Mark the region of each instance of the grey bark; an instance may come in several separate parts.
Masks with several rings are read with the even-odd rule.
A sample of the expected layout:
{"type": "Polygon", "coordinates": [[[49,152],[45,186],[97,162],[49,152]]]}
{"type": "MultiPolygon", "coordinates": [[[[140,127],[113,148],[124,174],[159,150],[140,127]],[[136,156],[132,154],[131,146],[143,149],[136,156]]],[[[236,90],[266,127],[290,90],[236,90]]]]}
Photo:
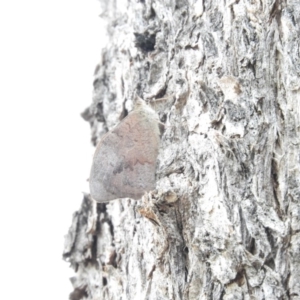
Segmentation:
{"type": "Polygon", "coordinates": [[[186,0],[168,1],[106,1],[102,0],[103,17],[107,22],[109,42],[102,51],[102,58],[95,72],[93,104],[84,112],[84,118],[91,123],[93,144],[131,109],[134,92],[146,99],[166,97],[153,105],[165,127],[161,140],[156,190],[137,201],[127,199],[114,201],[107,204],[97,204],[85,195],[81,209],[74,214],[72,225],[66,239],[64,257],[77,272],[72,281],[75,289],[70,299],[300,299],[300,200],[299,167],[300,60],[299,56],[300,20],[299,1],[282,1],[274,0],[252,1],[186,0]]]}

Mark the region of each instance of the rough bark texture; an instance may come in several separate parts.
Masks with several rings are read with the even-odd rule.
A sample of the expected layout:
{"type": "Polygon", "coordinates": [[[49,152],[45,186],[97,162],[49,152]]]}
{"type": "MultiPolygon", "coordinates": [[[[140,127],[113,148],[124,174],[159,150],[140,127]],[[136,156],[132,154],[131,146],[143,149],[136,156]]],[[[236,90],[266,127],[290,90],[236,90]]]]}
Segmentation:
{"type": "Polygon", "coordinates": [[[109,130],[131,109],[134,91],[145,99],[167,97],[153,105],[166,127],[162,136],[157,173],[157,189],[138,201],[124,199],[105,204],[96,204],[86,195],[80,210],[74,214],[73,223],[67,236],[64,255],[78,273],[73,279],[74,289],[70,299],[300,299],[300,187],[299,180],[300,60],[299,56],[300,12],[299,0],[239,0],[226,1],[212,0],[187,1],[183,0],[103,1],[103,17],[107,22],[109,42],[102,52],[102,59],[95,73],[93,104],[83,115],[91,124],[93,144],[97,142],[102,134],[109,130]]]}

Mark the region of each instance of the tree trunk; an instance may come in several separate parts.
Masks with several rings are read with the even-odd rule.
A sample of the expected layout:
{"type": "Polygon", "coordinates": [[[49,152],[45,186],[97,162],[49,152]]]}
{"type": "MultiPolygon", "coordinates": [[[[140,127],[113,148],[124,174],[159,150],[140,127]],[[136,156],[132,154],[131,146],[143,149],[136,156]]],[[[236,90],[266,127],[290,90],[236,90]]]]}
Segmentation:
{"type": "Polygon", "coordinates": [[[83,117],[91,123],[93,144],[131,110],[134,92],[145,99],[166,98],[152,103],[164,125],[158,160],[156,189],[137,201],[126,199],[113,201],[107,204],[97,204],[86,195],[80,210],[74,214],[73,223],[67,236],[64,255],[78,274],[72,279],[74,290],[69,299],[300,299],[300,187],[299,180],[300,60],[299,56],[300,20],[300,1],[292,0],[239,0],[226,1],[212,0],[180,0],[110,1],[102,0],[103,11],[102,16],[107,22],[109,42],[102,51],[102,58],[95,72],[93,104],[84,112],[83,117]]]}

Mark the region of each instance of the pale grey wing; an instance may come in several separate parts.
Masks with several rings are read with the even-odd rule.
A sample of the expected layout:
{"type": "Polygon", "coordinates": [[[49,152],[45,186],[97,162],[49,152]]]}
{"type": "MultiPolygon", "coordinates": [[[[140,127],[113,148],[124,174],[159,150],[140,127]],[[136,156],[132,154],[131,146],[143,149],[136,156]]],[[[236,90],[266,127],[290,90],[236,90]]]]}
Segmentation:
{"type": "MultiPolygon", "coordinates": [[[[114,177],[116,182],[122,182],[122,188],[121,195],[135,199],[140,199],[146,191],[150,191],[155,189],[156,183],[155,177],[156,169],[156,165],[160,140],[159,135],[159,130],[155,130],[154,126],[158,126],[157,120],[153,125],[153,119],[145,118],[143,114],[133,111],[124,121],[124,128],[130,129],[125,134],[117,132],[118,136],[122,136],[122,156],[124,158],[120,167],[120,172],[116,172],[114,177]]],[[[114,187],[114,182],[112,186],[114,187]]]]}
{"type": "Polygon", "coordinates": [[[94,156],[89,179],[90,191],[92,198],[98,202],[106,202],[118,198],[111,190],[109,187],[110,186],[114,176],[113,171],[119,163],[120,158],[119,156],[118,137],[111,133],[107,133],[97,146],[94,156]]]}
{"type": "Polygon", "coordinates": [[[97,202],[105,202],[119,198],[128,198],[139,199],[145,192],[155,189],[155,174],[159,143],[159,137],[158,130],[153,130],[153,126],[158,126],[156,121],[155,124],[138,112],[133,111],[113,130],[106,135],[100,142],[97,147],[94,158],[90,176],[90,187],[91,195],[97,202]]]}

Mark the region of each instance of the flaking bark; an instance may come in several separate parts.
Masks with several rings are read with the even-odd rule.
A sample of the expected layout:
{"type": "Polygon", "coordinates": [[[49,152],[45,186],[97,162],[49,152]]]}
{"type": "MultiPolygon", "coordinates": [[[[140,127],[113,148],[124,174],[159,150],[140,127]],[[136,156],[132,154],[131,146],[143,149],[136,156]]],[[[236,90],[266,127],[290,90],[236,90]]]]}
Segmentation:
{"type": "Polygon", "coordinates": [[[64,258],[70,262],[77,275],[72,279],[74,290],[69,299],[293,299],[300,299],[300,225],[299,142],[300,60],[299,56],[300,20],[299,1],[246,1],[193,0],[161,1],[103,1],[103,17],[107,22],[109,42],[102,51],[102,58],[95,72],[93,104],[85,111],[84,116],[91,124],[93,144],[131,110],[134,92],[146,99],[166,97],[153,105],[165,127],[162,137],[157,172],[157,189],[138,201],[124,199],[105,204],[96,204],[86,195],[80,210],[74,214],[73,222],[66,239],[64,258]]]}

